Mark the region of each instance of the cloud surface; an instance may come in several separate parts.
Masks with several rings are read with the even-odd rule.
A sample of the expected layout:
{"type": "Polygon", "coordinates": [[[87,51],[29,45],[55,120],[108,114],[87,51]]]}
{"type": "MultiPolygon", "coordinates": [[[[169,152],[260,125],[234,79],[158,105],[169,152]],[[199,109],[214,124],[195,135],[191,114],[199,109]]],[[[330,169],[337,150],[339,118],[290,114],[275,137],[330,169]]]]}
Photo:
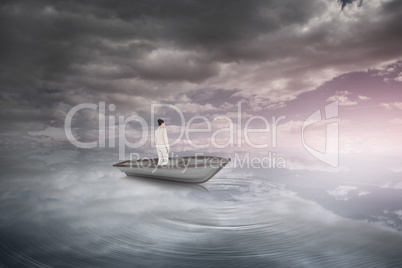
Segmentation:
{"type": "MultiPolygon", "coordinates": [[[[338,100],[342,109],[349,109],[342,115],[348,120],[362,106],[373,106],[369,113],[386,112],[389,121],[396,122],[401,93],[395,89],[399,84],[402,71],[399,61],[402,55],[399,45],[402,37],[399,25],[402,9],[400,0],[365,1],[361,7],[357,2],[344,6],[342,12],[339,1],[284,1],[159,1],[43,1],[3,1],[1,5],[1,100],[2,143],[9,145],[16,136],[34,137],[58,134],[53,140],[46,139],[47,142],[58,141],[68,111],[77,104],[105,102],[117,106],[115,116],[140,114],[150,121],[150,108],[152,103],[168,103],[176,105],[188,115],[199,114],[211,119],[213,115],[236,113],[239,100],[243,105],[242,114],[264,115],[281,114],[298,122],[314,110],[305,108],[318,103],[322,107],[330,101],[338,100]],[[362,85],[371,79],[376,79],[379,88],[362,85]],[[380,93],[389,90],[386,97],[380,93]]],[[[98,125],[96,112],[85,111],[73,120],[74,128],[83,130],[81,137],[91,139],[97,135],[95,130],[98,125]]],[[[172,117],[170,123],[176,126],[179,121],[172,117]]]]}

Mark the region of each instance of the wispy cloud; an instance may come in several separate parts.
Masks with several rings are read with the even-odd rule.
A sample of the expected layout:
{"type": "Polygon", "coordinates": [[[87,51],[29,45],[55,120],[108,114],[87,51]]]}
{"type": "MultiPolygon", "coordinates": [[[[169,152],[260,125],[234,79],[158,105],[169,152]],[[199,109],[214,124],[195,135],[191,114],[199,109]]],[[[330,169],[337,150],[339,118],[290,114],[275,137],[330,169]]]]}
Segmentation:
{"type": "Polygon", "coordinates": [[[339,105],[344,106],[355,105],[358,103],[355,101],[351,101],[348,97],[348,95],[351,93],[347,91],[339,91],[335,93],[337,94],[333,96],[332,96],[327,99],[327,101],[333,102],[334,101],[338,101],[339,103],[339,105]]]}
{"type": "Polygon", "coordinates": [[[393,109],[402,110],[402,102],[393,102],[391,103],[382,103],[380,104],[381,106],[386,108],[387,109],[393,109]]]}

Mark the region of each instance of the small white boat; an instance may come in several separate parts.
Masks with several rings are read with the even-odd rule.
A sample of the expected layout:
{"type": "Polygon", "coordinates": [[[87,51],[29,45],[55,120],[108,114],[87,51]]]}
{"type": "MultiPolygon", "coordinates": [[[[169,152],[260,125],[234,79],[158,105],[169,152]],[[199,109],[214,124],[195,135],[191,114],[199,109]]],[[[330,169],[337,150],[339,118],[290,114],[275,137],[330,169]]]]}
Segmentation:
{"type": "Polygon", "coordinates": [[[188,157],[179,157],[169,158],[168,165],[157,165],[158,159],[156,158],[150,159],[128,160],[112,165],[121,171],[126,173],[127,176],[133,176],[166,180],[179,182],[194,183],[202,183],[209,180],[232,160],[230,158],[207,156],[192,156],[188,157]]]}

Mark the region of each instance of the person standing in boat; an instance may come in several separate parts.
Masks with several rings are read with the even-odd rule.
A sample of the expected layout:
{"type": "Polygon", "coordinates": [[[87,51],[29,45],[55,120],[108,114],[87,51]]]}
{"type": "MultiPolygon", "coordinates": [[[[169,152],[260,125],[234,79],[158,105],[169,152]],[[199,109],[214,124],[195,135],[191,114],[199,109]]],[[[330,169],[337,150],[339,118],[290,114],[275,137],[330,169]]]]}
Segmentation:
{"type": "Polygon", "coordinates": [[[158,165],[167,165],[168,163],[168,155],[170,151],[170,149],[164,120],[160,119],[158,119],[158,123],[159,127],[156,129],[155,134],[155,141],[158,157],[158,165]]]}

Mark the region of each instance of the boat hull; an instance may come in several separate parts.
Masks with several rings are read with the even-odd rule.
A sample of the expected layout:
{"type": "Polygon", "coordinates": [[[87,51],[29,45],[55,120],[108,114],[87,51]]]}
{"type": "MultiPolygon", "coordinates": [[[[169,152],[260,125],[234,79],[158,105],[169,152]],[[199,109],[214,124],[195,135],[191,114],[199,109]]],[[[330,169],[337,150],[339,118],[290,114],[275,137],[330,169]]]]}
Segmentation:
{"type": "Polygon", "coordinates": [[[128,176],[135,176],[139,177],[157,179],[189,183],[202,183],[207,181],[215,175],[225,166],[230,162],[230,158],[215,157],[208,156],[188,157],[169,158],[169,164],[165,166],[156,165],[158,159],[143,159],[131,161],[129,160],[112,165],[117,168],[128,176]]]}

